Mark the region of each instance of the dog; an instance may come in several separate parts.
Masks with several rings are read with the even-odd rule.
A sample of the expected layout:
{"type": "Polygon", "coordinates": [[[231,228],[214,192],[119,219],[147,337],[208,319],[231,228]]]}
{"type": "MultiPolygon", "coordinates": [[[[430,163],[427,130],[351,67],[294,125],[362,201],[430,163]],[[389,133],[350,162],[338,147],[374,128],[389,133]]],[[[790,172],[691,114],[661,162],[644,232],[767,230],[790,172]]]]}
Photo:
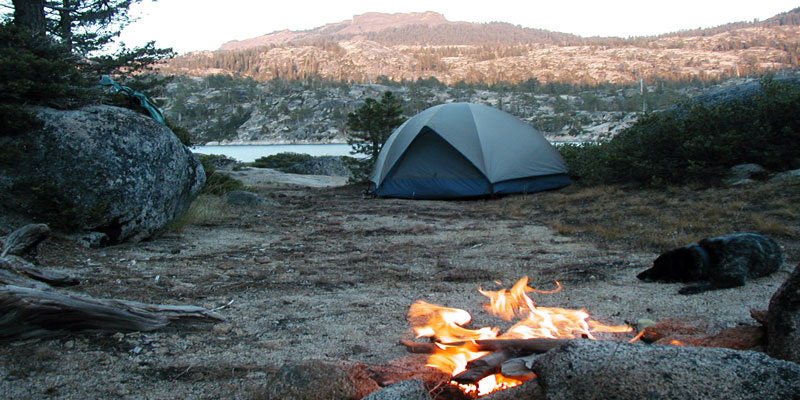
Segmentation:
{"type": "Polygon", "coordinates": [[[656,258],[652,267],[638,274],[637,278],[646,281],[679,282],[699,282],[698,284],[686,286],[679,290],[679,294],[694,294],[712,290],[743,286],[748,278],[755,278],[769,275],[779,269],[783,263],[783,254],[778,244],[770,238],[757,233],[736,233],[719,237],[704,239],[697,243],[670,250],[656,258]]]}

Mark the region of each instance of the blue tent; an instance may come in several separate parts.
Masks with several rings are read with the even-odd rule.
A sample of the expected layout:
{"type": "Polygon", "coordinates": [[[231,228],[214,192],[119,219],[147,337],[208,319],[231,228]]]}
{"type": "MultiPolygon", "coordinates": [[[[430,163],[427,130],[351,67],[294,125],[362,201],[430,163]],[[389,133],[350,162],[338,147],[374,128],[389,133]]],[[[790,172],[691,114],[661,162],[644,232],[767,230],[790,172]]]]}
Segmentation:
{"type": "Polygon", "coordinates": [[[445,199],[475,197],[499,194],[526,193],[569,186],[565,164],[557,150],[536,130],[526,123],[507,113],[488,106],[468,103],[449,103],[429,108],[412,117],[394,131],[384,144],[370,176],[374,192],[380,197],[431,199],[445,199]]]}

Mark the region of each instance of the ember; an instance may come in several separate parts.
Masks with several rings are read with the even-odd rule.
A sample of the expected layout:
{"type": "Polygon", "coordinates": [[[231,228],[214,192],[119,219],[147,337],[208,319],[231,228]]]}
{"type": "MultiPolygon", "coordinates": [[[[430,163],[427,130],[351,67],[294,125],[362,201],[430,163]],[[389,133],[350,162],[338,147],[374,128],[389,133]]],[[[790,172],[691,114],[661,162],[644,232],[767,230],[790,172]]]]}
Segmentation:
{"type": "Polygon", "coordinates": [[[508,290],[486,291],[479,289],[480,293],[490,299],[483,307],[486,311],[506,321],[519,320],[502,335],[497,327],[485,327],[474,330],[463,327],[471,321],[471,315],[464,310],[433,305],[420,300],[411,305],[407,316],[417,337],[430,337],[434,344],[403,342],[411,352],[431,353],[426,365],[450,374],[452,378],[450,384],[457,385],[464,393],[477,397],[519,385],[534,376],[531,372],[508,376],[501,373],[501,364],[506,372],[505,362],[518,357],[544,352],[563,343],[562,339],[583,338],[594,339],[593,332],[625,333],[633,330],[628,326],[608,326],[589,319],[589,314],[582,310],[545,307],[536,307],[527,293],[533,292],[547,294],[561,290],[561,285],[556,281],[557,288],[552,291],[537,290],[528,286],[528,277],[523,277],[508,290]]]}

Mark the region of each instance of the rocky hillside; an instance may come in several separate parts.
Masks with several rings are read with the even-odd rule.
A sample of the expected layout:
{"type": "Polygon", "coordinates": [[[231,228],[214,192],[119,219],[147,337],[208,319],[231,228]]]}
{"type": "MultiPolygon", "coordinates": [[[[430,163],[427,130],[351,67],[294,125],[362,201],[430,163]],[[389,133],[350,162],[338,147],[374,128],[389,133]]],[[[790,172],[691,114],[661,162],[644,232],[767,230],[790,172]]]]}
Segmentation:
{"type": "Polygon", "coordinates": [[[477,24],[447,21],[442,15],[434,13],[388,14],[373,13],[356,16],[351,20],[330,24],[308,31],[282,31],[247,40],[228,42],[220,50],[187,54],[172,60],[164,68],[165,72],[185,75],[234,74],[259,80],[320,78],[363,83],[376,82],[381,76],[399,82],[433,77],[446,84],[454,84],[460,81],[494,83],[503,81],[518,82],[533,78],[541,82],[562,82],[586,84],[635,82],[642,78],[652,82],[659,80],[699,80],[717,79],[798,67],[800,62],[800,8],[762,22],[734,23],[714,28],[638,38],[582,38],[574,35],[520,27],[504,23],[477,24]]]}
{"type": "Polygon", "coordinates": [[[367,97],[378,98],[385,90],[391,90],[403,100],[405,115],[409,117],[426,108],[441,103],[459,101],[485,104],[502,109],[528,122],[554,141],[593,141],[608,138],[634,121],[644,108],[648,110],[665,109],[684,99],[701,92],[703,83],[676,85],[664,82],[654,85],[605,85],[588,89],[562,84],[540,84],[530,81],[517,85],[466,85],[446,86],[433,79],[400,85],[387,80],[371,84],[349,84],[310,80],[296,81],[273,80],[265,82],[214,75],[203,78],[177,77],[159,97],[168,118],[189,129],[197,143],[252,144],[305,143],[341,143],[346,141],[346,115],[362,104],[367,97]]]}

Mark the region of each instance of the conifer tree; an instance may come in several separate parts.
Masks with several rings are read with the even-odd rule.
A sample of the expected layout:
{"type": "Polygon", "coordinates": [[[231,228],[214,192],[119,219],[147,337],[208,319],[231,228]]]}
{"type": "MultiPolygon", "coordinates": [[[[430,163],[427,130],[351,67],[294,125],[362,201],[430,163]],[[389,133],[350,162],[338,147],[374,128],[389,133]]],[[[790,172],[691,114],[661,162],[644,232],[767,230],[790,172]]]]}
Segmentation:
{"type": "Polygon", "coordinates": [[[128,12],[131,5],[143,0],[12,0],[10,6],[8,0],[0,0],[0,5],[8,9],[13,8],[13,23],[19,27],[23,26],[37,34],[45,34],[53,39],[68,51],[80,58],[91,62],[81,66],[85,72],[96,75],[141,69],[161,59],[170,57],[174,55],[171,49],[156,48],[153,41],[144,46],[131,49],[122,46],[113,54],[98,54],[99,51],[108,50],[108,46],[132,20],[128,12]]]}
{"type": "Polygon", "coordinates": [[[368,97],[362,106],[347,116],[347,125],[350,130],[347,141],[354,149],[352,154],[360,154],[368,157],[351,162],[350,168],[353,172],[353,181],[358,181],[366,178],[369,170],[377,158],[383,145],[393,130],[404,121],[401,100],[390,91],[386,91],[379,101],[368,97]]]}
{"type": "Polygon", "coordinates": [[[394,129],[403,122],[402,113],[402,105],[399,98],[390,91],[386,91],[379,102],[371,98],[366,99],[365,104],[347,116],[347,124],[351,131],[348,138],[348,142],[354,149],[354,153],[368,156],[370,161],[376,160],[383,144],[394,129]]]}

